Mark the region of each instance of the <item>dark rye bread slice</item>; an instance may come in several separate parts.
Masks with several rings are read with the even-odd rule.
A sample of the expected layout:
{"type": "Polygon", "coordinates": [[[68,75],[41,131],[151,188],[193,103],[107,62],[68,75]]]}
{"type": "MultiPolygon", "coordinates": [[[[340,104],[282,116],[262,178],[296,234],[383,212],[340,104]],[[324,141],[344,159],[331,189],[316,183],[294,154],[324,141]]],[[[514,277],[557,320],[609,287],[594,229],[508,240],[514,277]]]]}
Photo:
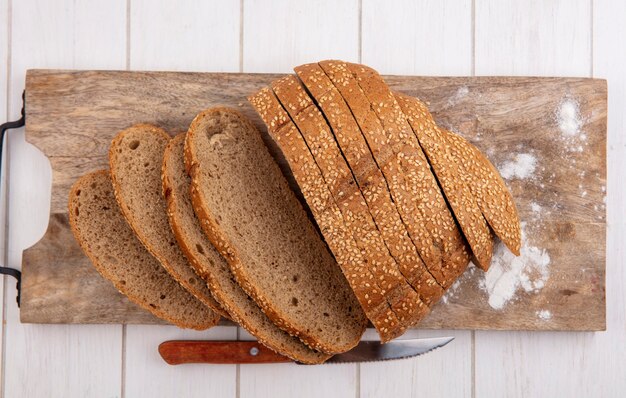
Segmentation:
{"type": "MultiPolygon", "coordinates": [[[[327,119],[339,147],[353,173],[358,187],[361,191],[377,226],[392,255],[396,259],[401,273],[419,294],[421,300],[430,307],[443,295],[443,290],[430,273],[419,256],[417,249],[409,237],[405,226],[391,197],[388,186],[376,162],[358,125],[345,101],[328,77],[317,63],[311,63],[294,68],[298,76],[327,119]]],[[[340,186],[340,192],[356,188],[349,183],[344,182],[340,186]]]]}
{"type": "Polygon", "coordinates": [[[452,156],[461,163],[464,174],[464,180],[469,184],[470,188],[483,215],[495,233],[510,250],[516,255],[520,255],[521,241],[521,228],[518,213],[511,194],[496,168],[478,149],[462,137],[449,131],[440,129],[441,133],[446,136],[452,156]]]}
{"type": "Polygon", "coordinates": [[[443,234],[441,222],[437,223],[435,217],[439,209],[435,207],[429,197],[434,194],[431,186],[411,184],[411,179],[430,171],[425,160],[410,165],[406,172],[407,164],[406,153],[410,152],[406,144],[386,130],[378,115],[374,110],[374,106],[344,61],[323,61],[318,63],[345,100],[362,132],[371,151],[388,185],[393,200],[410,237],[430,273],[445,290],[457,278],[447,270],[443,261],[443,234]]]}
{"type": "Polygon", "coordinates": [[[399,326],[399,321],[382,294],[355,240],[346,227],[342,214],[332,197],[318,167],[297,128],[281,106],[278,100],[269,88],[264,88],[248,98],[251,103],[268,127],[269,133],[282,151],[320,229],[324,237],[367,316],[377,330],[383,342],[388,341],[400,335],[403,331],[399,326]]]}
{"type": "Polygon", "coordinates": [[[171,137],[163,130],[150,124],[138,124],[120,132],[112,141],[109,151],[109,158],[112,180],[116,198],[123,214],[139,239],[153,256],[157,258],[164,268],[186,289],[206,305],[219,312],[226,313],[212,296],[206,284],[195,272],[176,243],[176,239],[168,223],[166,203],[162,195],[161,168],[164,150],[171,137]]]}
{"type": "Polygon", "coordinates": [[[378,285],[400,322],[400,327],[407,327],[416,324],[428,313],[428,309],[400,272],[396,261],[390,253],[375,223],[364,198],[354,179],[351,171],[346,162],[324,117],[307,93],[296,76],[290,75],[275,81],[270,84],[276,96],[295,124],[321,172],[323,180],[342,214],[346,227],[351,233],[362,252],[378,285]]]}
{"type": "Polygon", "coordinates": [[[486,271],[489,267],[493,250],[493,237],[485,219],[470,188],[470,184],[466,180],[462,171],[462,159],[453,155],[445,135],[439,131],[430,114],[425,112],[425,108],[418,99],[401,94],[395,94],[398,103],[429,161],[457,221],[470,246],[479,266],[486,271]]]}
{"type": "Polygon", "coordinates": [[[262,141],[259,131],[239,112],[226,108],[213,108],[200,113],[191,124],[185,140],[185,166],[192,179],[191,194],[193,207],[205,233],[227,261],[238,282],[277,326],[298,337],[311,348],[331,354],[348,351],[358,343],[366,325],[366,319],[353,293],[333,258],[262,141]]]}
{"type": "Polygon", "coordinates": [[[270,320],[236,282],[225,260],[217,251],[205,235],[193,210],[190,193],[191,180],[184,168],[184,148],[185,132],[173,138],[165,149],[162,171],[163,187],[167,201],[169,221],[179,245],[199,275],[208,283],[212,293],[216,299],[228,312],[232,318],[265,345],[271,349],[296,361],[309,364],[323,363],[330,355],[311,350],[299,340],[278,328],[270,320]]]}
{"type": "Polygon", "coordinates": [[[202,330],[212,327],[219,321],[219,316],[210,310],[177,283],[150,254],[138,240],[121,213],[115,199],[110,176],[106,169],[85,175],[75,182],[69,194],[69,219],[72,232],[82,249],[102,276],[113,283],[116,288],[133,302],[157,316],[180,327],[202,330]]]}

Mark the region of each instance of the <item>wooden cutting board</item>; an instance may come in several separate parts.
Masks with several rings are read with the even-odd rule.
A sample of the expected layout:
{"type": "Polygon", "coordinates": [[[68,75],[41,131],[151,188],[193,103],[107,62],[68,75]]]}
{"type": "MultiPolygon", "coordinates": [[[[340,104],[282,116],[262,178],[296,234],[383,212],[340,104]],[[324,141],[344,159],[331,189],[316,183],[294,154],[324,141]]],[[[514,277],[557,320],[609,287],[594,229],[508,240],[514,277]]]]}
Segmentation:
{"type": "MultiPolygon", "coordinates": [[[[429,103],[437,123],[465,136],[481,149],[503,173],[517,203],[525,233],[523,256],[514,261],[501,249],[489,275],[471,266],[420,326],[426,328],[560,330],[605,330],[605,215],[607,86],[604,80],[576,78],[468,77],[449,78],[388,76],[387,80],[394,90],[417,96],[429,103]]],[[[32,70],[26,76],[26,139],[50,158],[53,172],[50,224],[42,240],[24,252],[21,321],[32,323],[160,323],[154,317],[130,303],[97,274],[72,237],[68,225],[66,201],[71,184],[84,173],[106,167],[109,142],[118,131],[137,122],[156,123],[173,133],[183,131],[201,109],[217,105],[233,106],[249,116],[264,134],[266,130],[246,100],[246,96],[280,76],[256,74],[116,72],[32,70]]],[[[276,153],[270,141],[266,139],[271,150],[276,153]]]]}

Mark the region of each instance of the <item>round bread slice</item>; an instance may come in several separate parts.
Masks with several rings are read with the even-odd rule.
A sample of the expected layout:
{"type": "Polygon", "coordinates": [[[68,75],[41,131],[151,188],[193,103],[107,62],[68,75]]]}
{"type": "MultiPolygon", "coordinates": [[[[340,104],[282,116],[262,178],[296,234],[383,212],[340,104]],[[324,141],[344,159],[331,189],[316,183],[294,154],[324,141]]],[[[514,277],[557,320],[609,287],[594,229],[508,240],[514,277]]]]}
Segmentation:
{"type": "Polygon", "coordinates": [[[330,355],[311,350],[297,338],[292,336],[275,326],[256,304],[236,282],[225,260],[217,251],[205,235],[193,210],[190,193],[191,180],[184,169],[184,148],[185,132],[173,138],[167,146],[164,154],[162,170],[163,189],[167,203],[169,222],[179,245],[196,271],[209,285],[211,292],[216,299],[228,312],[233,320],[237,322],[267,347],[298,362],[309,364],[323,363],[330,355]]]}
{"type": "Polygon", "coordinates": [[[228,316],[211,294],[207,285],[194,271],[177,244],[168,222],[166,204],[162,194],[161,169],[164,150],[171,138],[164,130],[149,124],[138,124],[120,132],[112,141],[109,151],[109,159],[115,196],[123,214],[139,239],[153,256],[157,258],[164,268],[186,289],[210,308],[228,318],[228,316]]]}
{"type": "Polygon", "coordinates": [[[156,316],[180,327],[202,330],[212,327],[219,321],[219,317],[179,285],[163,268],[138,240],[121,213],[115,199],[110,176],[106,169],[85,175],[74,184],[69,195],[69,219],[72,232],[82,249],[102,276],[112,282],[115,287],[132,301],[156,316]]]}
{"type": "Polygon", "coordinates": [[[366,318],[340,269],[312,224],[262,140],[259,131],[239,112],[225,108],[213,108],[200,113],[191,124],[185,142],[185,163],[192,180],[191,190],[193,207],[204,231],[214,245],[226,259],[238,282],[277,326],[298,337],[311,348],[331,354],[348,351],[357,344],[366,326],[366,318]]]}

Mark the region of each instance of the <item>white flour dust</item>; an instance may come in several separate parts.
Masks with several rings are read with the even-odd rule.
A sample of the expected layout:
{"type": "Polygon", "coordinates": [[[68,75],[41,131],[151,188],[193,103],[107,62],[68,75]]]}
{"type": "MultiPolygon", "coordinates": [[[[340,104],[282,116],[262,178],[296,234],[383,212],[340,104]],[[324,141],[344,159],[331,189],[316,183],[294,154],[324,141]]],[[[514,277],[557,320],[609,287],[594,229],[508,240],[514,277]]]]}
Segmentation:
{"type": "Polygon", "coordinates": [[[580,114],[580,108],[578,102],[570,98],[566,98],[561,103],[557,111],[557,121],[560,129],[563,135],[570,137],[577,135],[581,132],[581,128],[583,124],[580,114]]]}
{"type": "MultiPolygon", "coordinates": [[[[583,129],[586,120],[581,114],[580,105],[578,101],[570,97],[563,98],[554,112],[554,116],[555,122],[560,130],[563,147],[566,153],[582,153],[588,145],[587,136],[583,129]]],[[[571,163],[575,164],[576,160],[572,157],[571,163]]]]}
{"type": "Polygon", "coordinates": [[[546,321],[551,319],[552,317],[552,315],[550,311],[548,310],[539,310],[541,311],[536,311],[536,314],[539,319],[544,320],[546,321]]]}
{"type": "Polygon", "coordinates": [[[516,298],[516,294],[519,289],[529,293],[537,292],[543,288],[549,277],[550,255],[544,250],[527,244],[525,229],[525,223],[522,223],[522,245],[519,258],[510,252],[500,241],[495,248],[491,266],[480,282],[480,287],[487,293],[489,305],[493,308],[498,310],[504,308],[508,303],[516,298]]]}
{"type": "Polygon", "coordinates": [[[537,165],[537,159],[533,154],[526,153],[515,154],[515,158],[502,164],[499,168],[500,173],[503,178],[507,180],[518,179],[527,179],[533,176],[537,165]]]}
{"type": "Polygon", "coordinates": [[[444,295],[441,299],[442,303],[447,303],[452,300],[458,297],[461,290],[461,286],[468,282],[472,280],[474,275],[476,271],[476,268],[471,262],[468,267],[464,273],[447,289],[444,295]]]}

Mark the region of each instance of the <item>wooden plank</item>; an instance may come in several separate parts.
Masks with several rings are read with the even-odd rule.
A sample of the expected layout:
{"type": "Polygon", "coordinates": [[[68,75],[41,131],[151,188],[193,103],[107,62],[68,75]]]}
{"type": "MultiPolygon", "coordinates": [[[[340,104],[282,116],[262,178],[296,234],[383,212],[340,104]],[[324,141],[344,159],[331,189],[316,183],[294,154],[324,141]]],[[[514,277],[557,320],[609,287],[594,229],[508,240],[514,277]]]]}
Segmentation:
{"type": "Polygon", "coordinates": [[[237,383],[236,365],[216,365],[192,364],[173,366],[166,363],[162,360],[157,350],[159,344],[168,340],[235,340],[237,327],[217,327],[201,332],[180,329],[172,326],[144,326],[128,325],[126,335],[125,372],[125,396],[130,397],[232,397],[236,395],[237,383]]]}
{"type": "Polygon", "coordinates": [[[583,368],[579,371],[586,376],[586,381],[597,380],[596,383],[587,383],[579,394],[584,395],[622,396],[626,390],[626,380],[623,376],[626,356],[626,335],[623,331],[626,324],[626,271],[623,260],[626,256],[624,244],[626,240],[626,222],[623,217],[626,212],[626,187],[623,182],[623,172],[626,168],[626,117],[623,111],[626,107],[626,54],[623,50],[623,44],[626,39],[626,25],[623,20],[626,13],[626,2],[607,0],[593,0],[593,11],[593,75],[608,79],[609,83],[608,153],[607,222],[607,331],[589,338],[584,354],[583,368]]]}
{"type": "MultiPolygon", "coordinates": [[[[358,382],[357,373],[357,364],[339,364],[315,366],[305,366],[293,364],[264,364],[262,365],[240,365],[240,397],[268,398],[279,397],[355,397],[358,382]],[[281,377],[276,377],[277,373],[281,377]]],[[[245,341],[256,339],[241,328],[240,329],[239,339],[245,341]]]]}
{"type": "MultiPolygon", "coordinates": [[[[472,333],[468,331],[442,331],[408,330],[402,338],[419,338],[449,336],[456,337],[453,341],[444,347],[422,356],[416,358],[378,363],[364,363],[360,365],[360,391],[362,397],[378,397],[382,396],[403,397],[416,396],[433,397],[471,397],[472,385],[472,333]]],[[[377,336],[373,330],[368,330],[363,340],[378,340],[377,336]]]]}
{"type": "Polygon", "coordinates": [[[239,70],[240,3],[236,1],[205,1],[201,2],[187,1],[170,2],[166,1],[134,0],[130,2],[130,70],[172,70],[233,72],[239,70]]]}
{"type": "MultiPolygon", "coordinates": [[[[122,326],[68,325],[29,325],[20,323],[19,312],[12,299],[7,299],[6,312],[5,341],[4,396],[11,397],[41,396],[52,397],[85,396],[119,396],[121,392],[121,360],[122,326]]],[[[61,1],[55,3],[28,0],[12,2],[10,113],[16,116],[19,112],[26,68],[46,65],[69,68],[118,68],[124,65],[125,2],[119,1],[106,3],[61,1]]],[[[31,245],[42,236],[49,217],[48,202],[50,175],[48,162],[36,148],[26,144],[23,131],[10,133],[9,200],[9,230],[8,265],[19,268],[23,249],[31,245]]],[[[7,283],[6,297],[15,297],[15,283],[7,283]]]]}
{"type": "Polygon", "coordinates": [[[362,9],[362,62],[376,69],[381,73],[407,75],[449,76],[470,75],[472,68],[472,0],[438,1],[434,0],[420,1],[396,0],[383,2],[372,0],[363,0],[362,9]]]}
{"type": "Polygon", "coordinates": [[[281,0],[269,2],[261,0],[246,0],[243,4],[243,71],[248,72],[291,73],[294,66],[327,58],[335,58],[358,62],[358,37],[359,33],[358,14],[358,0],[335,1],[325,0],[310,2],[295,2],[287,0],[281,0]]]}
{"type": "MultiPolygon", "coordinates": [[[[527,230],[527,244],[550,256],[550,274],[540,292],[521,293],[518,300],[511,302],[501,311],[496,311],[489,305],[488,296],[480,287],[483,273],[467,273],[446,303],[441,303],[421,326],[430,328],[555,329],[593,330],[604,328],[604,197],[605,173],[606,86],[604,81],[586,79],[529,78],[428,78],[391,76],[387,79],[392,88],[427,100],[439,124],[455,129],[476,143],[498,165],[506,165],[522,153],[533,157],[537,163],[530,179],[511,176],[509,183],[527,230]],[[587,135],[583,152],[570,149],[554,116],[565,98],[576,98],[581,118],[581,128],[587,135]],[[536,314],[545,310],[554,315],[548,322],[536,314]],[[536,213],[536,206],[547,209],[540,221],[536,213]],[[589,316],[581,318],[578,312],[583,306],[589,316]],[[510,103],[516,103],[515,113],[510,111],[510,103]],[[585,176],[581,179],[580,168],[584,166],[585,176]]],[[[27,138],[50,157],[53,166],[52,213],[65,212],[66,195],[72,182],[87,170],[105,166],[108,143],[117,130],[140,121],[156,122],[173,131],[182,131],[198,111],[212,104],[235,106],[249,116],[260,129],[266,130],[245,99],[246,95],[277,76],[270,75],[92,72],[55,73],[48,71],[33,71],[28,76],[27,105],[27,138]]],[[[30,288],[30,269],[50,273],[49,269],[31,260],[28,251],[25,256],[25,287],[30,288]]],[[[47,297],[46,286],[38,285],[39,291],[26,292],[23,313],[27,318],[30,296],[47,297]]],[[[77,296],[68,295],[66,305],[72,305],[77,296]]],[[[51,322],[52,318],[41,318],[40,322],[51,322]]]]}
{"type": "Polygon", "coordinates": [[[477,75],[574,76],[588,76],[591,50],[591,29],[590,0],[561,0],[526,2],[511,0],[482,0],[476,2],[475,19],[475,69],[477,75]]]}
{"type": "MultiPolygon", "coordinates": [[[[612,348],[600,350],[597,343],[607,332],[597,334],[512,332],[503,334],[494,332],[476,332],[476,396],[535,396],[539,397],[558,396],[618,395],[607,384],[624,371],[622,365],[608,363],[604,358],[609,352],[618,350],[619,340],[611,339],[612,348]]],[[[591,62],[591,1],[560,1],[528,3],[509,1],[486,1],[476,3],[476,73],[481,74],[494,74],[576,75],[583,76],[589,75],[591,62]]],[[[588,250],[604,250],[605,240],[590,241],[588,250]]],[[[585,186],[587,181],[575,175],[570,175],[572,187],[585,186]]],[[[564,281],[560,288],[565,290],[575,286],[574,281],[564,281]]],[[[581,301],[581,316],[586,317],[587,304],[581,301]]],[[[608,281],[618,276],[607,267],[608,281]]],[[[584,205],[584,195],[578,190],[579,205],[584,205]]],[[[579,165],[579,170],[588,171],[588,164],[579,165]]],[[[607,289],[607,297],[610,308],[611,298],[607,289]]]]}

